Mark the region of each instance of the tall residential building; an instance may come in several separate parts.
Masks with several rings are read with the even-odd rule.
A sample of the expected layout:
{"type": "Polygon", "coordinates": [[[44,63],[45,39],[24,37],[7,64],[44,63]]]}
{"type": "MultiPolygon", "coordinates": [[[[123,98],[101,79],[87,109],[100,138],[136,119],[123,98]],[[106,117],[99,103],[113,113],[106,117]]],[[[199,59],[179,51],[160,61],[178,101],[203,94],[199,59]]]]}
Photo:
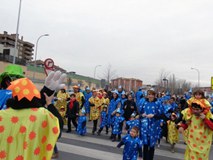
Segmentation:
{"type": "Polygon", "coordinates": [[[111,87],[114,88],[119,88],[117,87],[121,85],[126,91],[132,91],[130,90],[137,91],[139,87],[142,87],[143,83],[143,81],[139,79],[131,78],[125,78],[122,77],[118,78],[111,80],[111,87]]]}
{"type": "MultiPolygon", "coordinates": [[[[16,34],[8,34],[5,30],[3,34],[0,34],[0,59],[4,61],[12,62],[13,57],[14,53],[15,42],[16,34]]],[[[18,51],[15,53],[19,52],[18,53],[16,56],[17,62],[25,64],[33,59],[33,50],[34,44],[31,43],[23,40],[23,35],[20,40],[19,38],[18,40],[17,47],[18,51]]]]}

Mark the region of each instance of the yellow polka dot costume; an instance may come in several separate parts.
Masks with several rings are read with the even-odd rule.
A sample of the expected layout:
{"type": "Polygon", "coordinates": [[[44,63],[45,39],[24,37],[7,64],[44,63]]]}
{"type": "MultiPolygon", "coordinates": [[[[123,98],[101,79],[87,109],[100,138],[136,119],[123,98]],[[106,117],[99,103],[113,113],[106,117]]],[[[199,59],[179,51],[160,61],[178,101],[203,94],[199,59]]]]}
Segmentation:
{"type": "MultiPolygon", "coordinates": [[[[184,135],[185,141],[187,144],[185,155],[185,160],[206,160],[210,159],[208,158],[211,146],[212,140],[213,131],[206,125],[205,124],[203,119],[194,115],[191,110],[191,105],[190,107],[182,111],[183,119],[184,120],[185,120],[188,127],[184,132],[184,135]]],[[[191,102],[194,103],[196,103],[200,105],[204,110],[206,112],[206,110],[205,109],[209,107],[204,105],[206,104],[201,101],[195,99],[191,102]]],[[[207,119],[213,119],[213,116],[209,110],[206,114],[205,112],[205,114],[207,119]]]]}
{"type": "MultiPolygon", "coordinates": [[[[0,160],[50,160],[52,155],[55,144],[59,134],[59,128],[58,119],[50,113],[47,109],[42,107],[38,108],[34,108],[18,109],[9,108],[5,110],[1,110],[0,113],[0,160]]],[[[33,98],[40,98],[40,94],[34,85],[30,80],[26,78],[22,78],[12,82],[8,89],[12,90],[13,97],[17,97],[18,100],[25,98],[29,100],[29,104],[33,105],[30,103],[33,98]]]]}

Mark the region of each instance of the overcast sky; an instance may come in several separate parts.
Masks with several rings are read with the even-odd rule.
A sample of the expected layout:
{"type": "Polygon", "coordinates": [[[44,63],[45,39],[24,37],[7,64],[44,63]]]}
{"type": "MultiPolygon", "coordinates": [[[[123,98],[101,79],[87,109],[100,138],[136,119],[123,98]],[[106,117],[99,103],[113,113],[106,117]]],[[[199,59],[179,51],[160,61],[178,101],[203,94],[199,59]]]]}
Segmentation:
{"type": "MultiPolygon", "coordinates": [[[[201,77],[201,86],[210,86],[210,80],[213,75],[213,0],[22,0],[22,7],[19,34],[24,37],[24,40],[35,44],[38,37],[43,34],[47,33],[51,36],[40,39],[38,47],[38,55],[37,59],[45,59],[51,57],[55,62],[55,64],[69,71],[74,71],[79,74],[93,77],[95,65],[103,65],[96,70],[96,76],[101,78],[108,65],[110,64],[118,77],[129,77],[142,79],[145,84],[153,84],[159,77],[160,73],[163,69],[171,74],[175,74],[176,78],[184,79],[196,85],[198,78],[198,74],[196,70],[191,70],[192,67],[199,69],[201,77]]],[[[0,11],[0,32],[7,31],[15,34],[17,21],[19,0],[1,0],[0,11]]]]}

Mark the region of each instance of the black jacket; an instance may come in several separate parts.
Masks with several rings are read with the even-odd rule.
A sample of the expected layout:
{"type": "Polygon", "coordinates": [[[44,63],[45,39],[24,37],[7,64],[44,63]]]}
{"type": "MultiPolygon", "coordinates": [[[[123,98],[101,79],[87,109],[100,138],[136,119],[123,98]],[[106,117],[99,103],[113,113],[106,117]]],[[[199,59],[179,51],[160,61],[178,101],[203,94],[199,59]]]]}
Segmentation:
{"type": "Polygon", "coordinates": [[[74,108],[70,109],[70,103],[67,104],[67,108],[66,115],[68,118],[76,118],[78,116],[79,110],[79,103],[76,99],[73,103],[73,107],[74,108]]]}
{"type": "Polygon", "coordinates": [[[124,111],[124,117],[126,121],[130,119],[132,113],[135,112],[137,113],[137,110],[136,103],[133,101],[128,100],[124,102],[124,109],[123,107],[124,111]]]}

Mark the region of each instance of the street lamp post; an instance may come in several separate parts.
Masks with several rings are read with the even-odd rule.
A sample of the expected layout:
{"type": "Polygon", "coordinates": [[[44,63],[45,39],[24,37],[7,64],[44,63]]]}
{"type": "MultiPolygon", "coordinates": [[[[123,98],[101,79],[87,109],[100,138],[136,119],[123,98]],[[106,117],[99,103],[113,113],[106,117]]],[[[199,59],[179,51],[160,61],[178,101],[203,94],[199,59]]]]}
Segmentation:
{"type": "Polygon", "coordinates": [[[22,0],[20,0],[19,5],[18,17],[16,30],[16,34],[15,43],[13,57],[13,64],[15,64],[16,58],[16,52],[17,48],[18,38],[19,24],[20,19],[21,7],[22,0]]]}
{"type": "Polygon", "coordinates": [[[97,67],[101,67],[101,65],[96,65],[94,71],[94,78],[95,80],[96,72],[97,67]]]}
{"type": "MultiPolygon", "coordinates": [[[[38,43],[41,38],[45,36],[49,36],[49,34],[44,34],[40,36],[39,36],[36,42],[35,56],[34,61],[34,68],[36,68],[37,52],[38,48],[38,43]]],[[[35,71],[34,69],[33,76],[33,81],[35,78],[35,71]]]]}
{"type": "Polygon", "coordinates": [[[199,69],[195,68],[193,68],[191,67],[192,70],[196,70],[198,74],[198,89],[200,86],[200,73],[199,69]]]}

